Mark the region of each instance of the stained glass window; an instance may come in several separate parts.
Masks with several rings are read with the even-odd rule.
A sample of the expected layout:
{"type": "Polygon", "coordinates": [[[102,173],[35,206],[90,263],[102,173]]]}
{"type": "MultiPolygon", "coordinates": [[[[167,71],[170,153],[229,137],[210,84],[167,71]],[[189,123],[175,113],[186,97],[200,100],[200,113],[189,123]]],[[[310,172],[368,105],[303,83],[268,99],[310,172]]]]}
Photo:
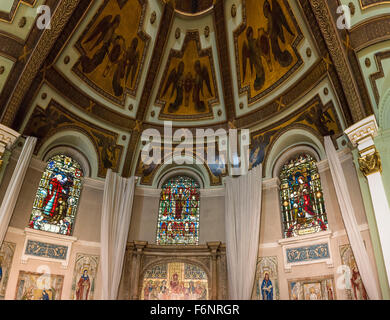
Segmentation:
{"type": "Polygon", "coordinates": [[[71,235],[75,219],[81,191],[83,173],[79,163],[70,157],[63,155],[56,155],[49,160],[40,182],[33,206],[33,209],[29,224],[30,228],[66,235],[71,235]]]}
{"type": "Polygon", "coordinates": [[[175,244],[193,245],[198,244],[199,230],[199,205],[200,185],[193,179],[186,176],[177,176],[170,179],[163,185],[160,200],[157,234],[157,244],[166,245],[177,245],[175,244]]]}
{"type": "Polygon", "coordinates": [[[325,208],[323,195],[320,178],[315,160],[309,154],[304,154],[290,161],[283,166],[280,176],[281,186],[281,192],[280,190],[283,230],[285,238],[313,233],[327,230],[328,223],[325,208]]]}

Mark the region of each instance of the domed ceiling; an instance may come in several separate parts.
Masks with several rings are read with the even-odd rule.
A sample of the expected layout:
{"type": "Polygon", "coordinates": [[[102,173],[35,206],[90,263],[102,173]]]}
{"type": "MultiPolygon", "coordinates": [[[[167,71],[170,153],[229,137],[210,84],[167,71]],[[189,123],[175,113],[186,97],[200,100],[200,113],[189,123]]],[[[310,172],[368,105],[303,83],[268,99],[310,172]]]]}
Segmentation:
{"type": "MultiPolygon", "coordinates": [[[[80,0],[36,0],[26,1],[9,0],[0,11],[0,65],[3,69],[0,79],[2,122],[28,135],[39,137],[36,153],[40,154],[58,144],[70,144],[69,136],[79,136],[80,141],[86,138],[96,156],[98,167],[96,177],[104,177],[109,167],[127,176],[135,173],[142,176],[141,183],[151,185],[158,166],[145,168],[139,160],[140,136],[144,129],[153,128],[163,132],[164,121],[172,121],[175,128],[250,128],[252,137],[252,165],[263,162],[269,148],[280,134],[293,127],[302,127],[320,137],[331,134],[336,141],[347,126],[372,112],[372,104],[360,62],[350,40],[358,38],[352,31],[334,29],[338,1],[276,0],[102,0],[98,1],[80,0]],[[35,23],[40,18],[35,9],[45,3],[52,11],[51,29],[40,30],[35,23]]],[[[219,185],[230,168],[211,168],[206,165],[211,185],[219,185]]],[[[383,1],[357,1],[354,11],[364,16],[368,6],[381,6],[383,1]]]]}

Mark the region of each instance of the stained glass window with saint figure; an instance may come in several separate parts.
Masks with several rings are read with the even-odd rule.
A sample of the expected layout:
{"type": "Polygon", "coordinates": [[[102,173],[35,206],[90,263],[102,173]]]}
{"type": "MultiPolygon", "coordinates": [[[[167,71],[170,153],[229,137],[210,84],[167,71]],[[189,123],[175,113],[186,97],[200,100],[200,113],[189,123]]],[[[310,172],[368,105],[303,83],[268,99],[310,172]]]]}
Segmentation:
{"type": "Polygon", "coordinates": [[[197,245],[199,236],[199,209],[200,185],[193,179],[186,176],[177,176],[170,179],[163,185],[161,193],[159,211],[157,233],[157,244],[164,245],[197,245]]]}
{"type": "Polygon", "coordinates": [[[315,160],[309,154],[304,154],[288,162],[284,165],[280,174],[281,188],[280,194],[281,198],[281,202],[282,218],[284,237],[288,238],[327,230],[328,224],[320,178],[315,160]]]}
{"type": "Polygon", "coordinates": [[[33,209],[29,224],[29,228],[66,235],[71,235],[72,233],[81,191],[83,172],[78,162],[68,156],[62,155],[56,155],[49,160],[46,168],[41,178],[33,206],[33,209]]]}

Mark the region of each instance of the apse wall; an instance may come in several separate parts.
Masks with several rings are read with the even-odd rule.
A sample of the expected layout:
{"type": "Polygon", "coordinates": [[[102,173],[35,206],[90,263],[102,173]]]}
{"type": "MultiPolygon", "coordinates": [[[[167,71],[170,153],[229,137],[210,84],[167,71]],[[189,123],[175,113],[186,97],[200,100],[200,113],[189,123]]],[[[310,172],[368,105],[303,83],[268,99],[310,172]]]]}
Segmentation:
{"type": "MultiPolygon", "coordinates": [[[[5,299],[15,299],[19,271],[25,271],[39,273],[49,272],[56,275],[64,275],[64,281],[61,300],[73,299],[74,293],[74,272],[76,256],[80,253],[88,255],[100,256],[100,229],[101,213],[104,185],[104,181],[85,177],[75,222],[73,236],[67,237],[72,243],[72,248],[66,266],[61,263],[37,257],[24,261],[24,256],[25,245],[28,233],[32,229],[27,228],[40,179],[47,164],[34,156],[27,171],[6,236],[5,241],[15,243],[16,247],[10,272],[5,299]]],[[[160,190],[141,187],[137,187],[134,203],[128,241],[146,241],[152,244],[156,244],[156,233],[160,193],[160,190]]],[[[200,236],[199,243],[204,245],[208,242],[215,241],[225,242],[224,202],[223,189],[201,190],[200,221],[200,236]]],[[[12,154],[3,179],[0,186],[0,201],[2,201],[16,164],[21,149],[17,148],[12,154]]],[[[44,242],[49,239],[62,240],[58,235],[43,231],[39,233],[40,241],[44,242]]],[[[99,299],[101,294],[100,277],[100,269],[98,269],[94,295],[94,299],[99,299]]]]}
{"type": "MultiPolygon", "coordinates": [[[[345,282],[344,276],[345,264],[341,257],[342,252],[349,243],[342,218],[327,159],[317,163],[321,179],[328,222],[328,231],[302,236],[295,238],[283,239],[280,208],[279,187],[279,179],[275,178],[265,180],[263,186],[263,198],[258,257],[258,266],[255,285],[253,291],[253,298],[261,300],[261,295],[256,293],[256,285],[262,282],[264,276],[259,270],[263,261],[267,261],[268,268],[270,268],[270,261],[277,264],[277,274],[273,273],[273,280],[278,288],[278,294],[274,295],[283,300],[289,300],[294,299],[291,295],[292,290],[291,283],[306,281],[312,283],[327,278],[333,280],[334,299],[349,299],[348,293],[343,286],[345,282]],[[292,264],[287,259],[287,249],[303,250],[309,249],[321,244],[327,244],[329,251],[329,258],[309,261],[303,260],[292,264]]],[[[363,202],[355,167],[349,150],[345,148],[339,155],[347,181],[356,216],[356,219],[369,255],[379,289],[379,283],[373,250],[363,202]]]]}
{"type": "MultiPolygon", "coordinates": [[[[323,190],[330,231],[287,240],[283,239],[281,223],[279,188],[279,182],[276,177],[265,179],[263,183],[263,194],[258,259],[265,259],[275,258],[277,266],[277,279],[280,299],[291,299],[289,283],[295,280],[324,278],[329,276],[334,282],[336,299],[347,299],[345,290],[337,288],[336,284],[343,278],[340,248],[349,243],[347,238],[327,160],[321,160],[318,164],[323,190]],[[329,259],[308,264],[302,263],[291,266],[286,261],[286,248],[316,245],[320,243],[328,243],[330,254],[329,259]]],[[[64,275],[64,285],[61,299],[71,299],[74,289],[74,272],[76,255],[80,253],[91,255],[100,256],[100,223],[104,181],[85,178],[73,235],[70,239],[73,245],[67,264],[37,258],[25,260],[24,252],[27,226],[39,181],[46,164],[34,157],[27,172],[5,241],[16,243],[16,248],[5,298],[14,300],[19,271],[41,272],[47,270],[54,274],[64,275]]],[[[128,240],[129,243],[136,241],[145,241],[155,245],[160,190],[137,186],[128,240]]],[[[204,246],[207,242],[218,241],[225,243],[224,196],[223,188],[201,190],[200,211],[200,244],[204,246]]],[[[356,171],[350,151],[346,149],[339,152],[345,174],[348,178],[348,183],[358,223],[377,279],[375,260],[356,171]]],[[[6,171],[0,190],[0,201],[1,201],[14,169],[19,150],[15,150],[6,171]]],[[[100,269],[98,269],[94,298],[100,299],[100,269]]],[[[54,239],[57,235],[43,232],[41,241],[45,242],[45,236],[54,239]]],[[[254,289],[253,298],[258,298],[254,289]]],[[[256,282],[263,280],[257,276],[256,282]]]]}

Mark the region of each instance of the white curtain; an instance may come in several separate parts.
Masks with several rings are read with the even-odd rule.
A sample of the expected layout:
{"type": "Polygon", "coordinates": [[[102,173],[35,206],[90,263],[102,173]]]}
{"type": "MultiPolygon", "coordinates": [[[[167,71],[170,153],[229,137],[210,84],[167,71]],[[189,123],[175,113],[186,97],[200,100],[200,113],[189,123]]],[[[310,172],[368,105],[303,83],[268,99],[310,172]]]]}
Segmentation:
{"type": "Polygon", "coordinates": [[[342,216],[350,244],[364,285],[368,296],[372,300],[379,300],[379,292],[374,275],[371,263],[370,262],[369,257],[364,245],[363,239],[359,230],[347,183],[343,171],[337,152],[330,137],[328,135],[325,139],[325,148],[336,193],[342,216]]]}
{"type": "Polygon", "coordinates": [[[24,180],[27,169],[30,163],[37,140],[35,137],[27,137],[24,146],[22,150],[10,181],[3,199],[0,209],[0,247],[2,244],[9,225],[9,223],[16,205],[17,200],[24,180]]]}
{"type": "Polygon", "coordinates": [[[260,224],[262,192],[262,166],[260,165],[252,170],[245,176],[234,178],[229,177],[226,179],[225,196],[225,218],[227,245],[228,279],[230,300],[250,300],[255,276],[258,251],[260,224]]]}
{"type": "Polygon", "coordinates": [[[107,173],[104,190],[101,223],[101,255],[102,277],[103,288],[102,289],[102,300],[115,300],[117,299],[123,265],[132,211],[135,186],[135,176],[128,179],[121,177],[110,169],[107,173]]]}

